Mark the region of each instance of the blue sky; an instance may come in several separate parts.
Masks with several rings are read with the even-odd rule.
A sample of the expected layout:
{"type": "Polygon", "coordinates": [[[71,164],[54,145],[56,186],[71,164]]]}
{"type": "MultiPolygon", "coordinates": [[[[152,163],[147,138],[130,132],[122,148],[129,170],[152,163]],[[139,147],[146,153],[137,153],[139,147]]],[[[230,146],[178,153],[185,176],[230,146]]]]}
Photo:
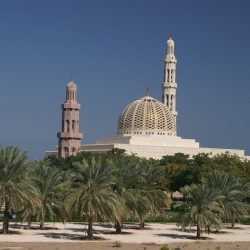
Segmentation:
{"type": "Polygon", "coordinates": [[[16,145],[28,151],[31,159],[43,158],[45,150],[54,148],[57,144],[56,132],[60,130],[61,116],[60,104],[64,102],[66,85],[72,74],[78,86],[78,99],[82,106],[81,115],[81,130],[85,136],[83,143],[93,143],[96,139],[112,135],[116,132],[116,125],[120,113],[127,104],[145,95],[147,85],[150,84],[151,96],[161,99],[161,84],[163,77],[163,61],[166,49],[166,40],[171,36],[175,41],[175,49],[177,60],[177,84],[178,135],[187,138],[196,138],[202,146],[246,149],[246,154],[250,154],[250,88],[249,75],[250,41],[249,16],[250,2],[246,0],[212,0],[208,1],[190,0],[169,1],[165,0],[31,0],[0,0],[0,81],[1,91],[0,101],[1,111],[0,134],[0,145],[16,145]]]}

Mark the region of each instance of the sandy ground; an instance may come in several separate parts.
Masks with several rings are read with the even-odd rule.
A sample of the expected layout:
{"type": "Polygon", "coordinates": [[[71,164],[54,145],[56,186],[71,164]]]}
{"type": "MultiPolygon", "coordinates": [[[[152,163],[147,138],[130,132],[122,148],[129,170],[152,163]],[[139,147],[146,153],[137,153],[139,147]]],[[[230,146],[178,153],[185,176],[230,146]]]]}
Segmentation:
{"type": "MultiPolygon", "coordinates": [[[[126,243],[122,243],[119,248],[114,248],[110,242],[100,242],[64,243],[39,243],[30,242],[26,243],[22,242],[23,243],[0,243],[0,250],[60,250],[112,250],[116,249],[125,250],[160,250],[164,245],[132,244],[126,243]]],[[[246,242],[237,242],[239,243],[233,242],[232,243],[226,242],[196,242],[194,243],[172,243],[168,244],[168,249],[171,250],[249,250],[249,244],[246,242]]]]}
{"type": "Polygon", "coordinates": [[[168,244],[171,249],[184,249],[189,250],[193,249],[220,250],[242,249],[246,250],[250,249],[250,226],[242,225],[236,225],[236,229],[231,229],[225,225],[220,233],[203,234],[202,240],[197,241],[195,238],[196,233],[194,229],[187,230],[183,232],[174,224],[161,224],[153,223],[147,224],[145,230],[139,230],[137,225],[124,224],[123,233],[119,235],[115,235],[113,226],[109,224],[95,224],[94,229],[95,235],[100,239],[96,242],[91,242],[83,239],[86,234],[86,225],[79,223],[69,223],[65,225],[59,223],[54,224],[46,224],[46,226],[52,228],[47,230],[39,230],[37,224],[33,224],[35,229],[31,230],[25,229],[25,225],[11,225],[11,234],[7,235],[0,234],[0,250],[22,249],[33,250],[48,249],[46,250],[59,249],[73,249],[71,250],[84,249],[86,250],[91,249],[114,249],[113,245],[116,240],[121,244],[120,249],[145,249],[149,250],[154,249],[159,249],[164,244],[168,244]]]}

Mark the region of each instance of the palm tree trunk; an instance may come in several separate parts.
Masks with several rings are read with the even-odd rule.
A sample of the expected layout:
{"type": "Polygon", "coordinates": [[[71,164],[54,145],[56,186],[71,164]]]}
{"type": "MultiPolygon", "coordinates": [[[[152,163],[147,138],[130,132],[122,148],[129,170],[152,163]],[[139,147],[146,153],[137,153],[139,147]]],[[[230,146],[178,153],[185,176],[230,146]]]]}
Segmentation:
{"type": "Polygon", "coordinates": [[[140,229],[144,229],[145,227],[144,217],[143,216],[139,216],[139,227],[140,229]]]}
{"type": "Polygon", "coordinates": [[[231,226],[234,230],[235,227],[235,219],[234,215],[232,215],[232,219],[231,226]]]}
{"type": "Polygon", "coordinates": [[[173,193],[174,192],[170,191],[170,195],[171,201],[173,198],[173,193]]]}
{"type": "Polygon", "coordinates": [[[40,220],[40,229],[42,229],[43,231],[44,227],[44,221],[42,220],[40,220]]]}
{"type": "Polygon", "coordinates": [[[41,208],[40,215],[40,229],[42,229],[43,231],[44,227],[44,213],[43,208],[41,208]]]}
{"type": "Polygon", "coordinates": [[[115,224],[116,234],[120,234],[122,230],[122,226],[120,222],[118,221],[116,221],[115,224]]]}
{"type": "Polygon", "coordinates": [[[28,226],[27,226],[29,230],[31,228],[32,220],[32,216],[29,216],[28,221],[28,226]]]}
{"type": "Polygon", "coordinates": [[[208,235],[209,235],[211,231],[210,226],[209,224],[207,227],[207,231],[208,235]]]}
{"type": "Polygon", "coordinates": [[[10,203],[6,198],[5,201],[5,205],[4,214],[3,229],[3,234],[8,234],[9,230],[9,223],[10,207],[10,203]]]}
{"type": "Polygon", "coordinates": [[[198,223],[197,226],[197,238],[200,239],[200,227],[198,223]]]}
{"type": "Polygon", "coordinates": [[[93,239],[93,220],[91,216],[89,216],[88,219],[88,225],[87,238],[91,240],[93,239]]]}

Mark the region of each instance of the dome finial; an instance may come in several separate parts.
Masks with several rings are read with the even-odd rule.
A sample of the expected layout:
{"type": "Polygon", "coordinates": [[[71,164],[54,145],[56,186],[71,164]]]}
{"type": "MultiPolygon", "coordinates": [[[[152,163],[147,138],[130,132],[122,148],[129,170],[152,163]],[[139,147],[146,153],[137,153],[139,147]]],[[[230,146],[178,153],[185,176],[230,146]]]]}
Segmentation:
{"type": "Polygon", "coordinates": [[[146,90],[146,96],[150,96],[150,90],[149,83],[146,90]]]}

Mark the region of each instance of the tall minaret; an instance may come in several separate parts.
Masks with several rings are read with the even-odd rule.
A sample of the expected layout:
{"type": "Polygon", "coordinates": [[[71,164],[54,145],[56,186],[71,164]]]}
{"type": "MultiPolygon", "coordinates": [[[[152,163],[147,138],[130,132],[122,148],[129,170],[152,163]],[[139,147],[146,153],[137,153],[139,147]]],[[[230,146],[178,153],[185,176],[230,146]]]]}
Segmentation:
{"type": "Polygon", "coordinates": [[[81,141],[83,134],[79,132],[79,119],[80,105],[77,101],[77,86],[72,80],[67,84],[66,91],[66,98],[65,103],[61,105],[62,111],[62,119],[61,132],[56,133],[59,140],[58,157],[64,158],[72,155],[76,155],[80,147],[81,141]]]}
{"type": "Polygon", "coordinates": [[[164,62],[164,74],[162,96],[163,103],[168,107],[172,114],[176,122],[177,113],[176,108],[176,91],[177,87],[176,78],[176,66],[177,60],[174,54],[174,41],[170,38],[167,42],[167,53],[164,62]]]}

